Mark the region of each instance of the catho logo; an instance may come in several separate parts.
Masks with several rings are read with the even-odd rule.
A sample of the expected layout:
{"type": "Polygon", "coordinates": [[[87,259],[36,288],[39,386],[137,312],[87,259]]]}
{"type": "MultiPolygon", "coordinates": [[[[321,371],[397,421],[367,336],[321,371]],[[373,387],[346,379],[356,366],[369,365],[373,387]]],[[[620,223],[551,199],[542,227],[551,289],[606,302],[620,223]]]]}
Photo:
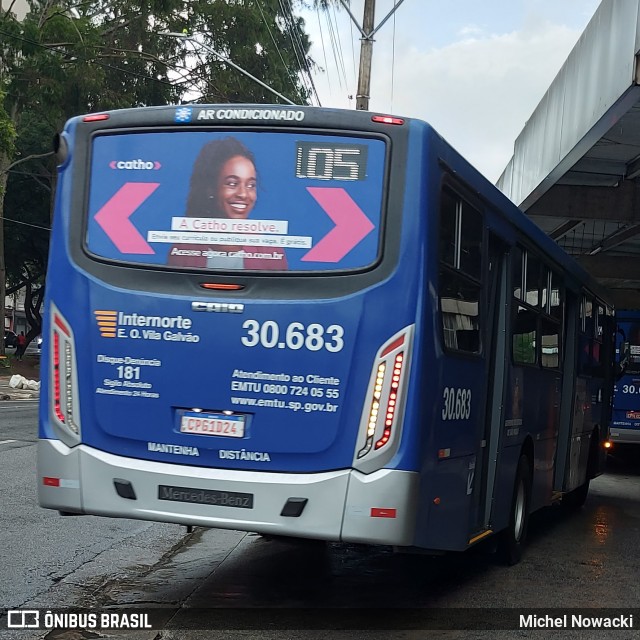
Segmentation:
{"type": "Polygon", "coordinates": [[[132,160],[114,160],[109,163],[109,168],[117,170],[159,170],[162,166],[160,162],[156,161],[147,161],[140,159],[134,159],[132,160]]]}

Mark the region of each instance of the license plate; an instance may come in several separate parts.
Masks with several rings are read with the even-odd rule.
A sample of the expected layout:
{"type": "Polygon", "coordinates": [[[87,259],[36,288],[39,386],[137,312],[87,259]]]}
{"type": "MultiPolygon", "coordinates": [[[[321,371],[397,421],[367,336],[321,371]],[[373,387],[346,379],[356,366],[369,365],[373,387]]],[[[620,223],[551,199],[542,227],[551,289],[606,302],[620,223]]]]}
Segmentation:
{"type": "Polygon", "coordinates": [[[190,412],[186,412],[181,416],[180,431],[183,433],[202,435],[232,437],[237,438],[244,438],[245,426],[245,416],[241,415],[227,415],[220,413],[190,412]]]}

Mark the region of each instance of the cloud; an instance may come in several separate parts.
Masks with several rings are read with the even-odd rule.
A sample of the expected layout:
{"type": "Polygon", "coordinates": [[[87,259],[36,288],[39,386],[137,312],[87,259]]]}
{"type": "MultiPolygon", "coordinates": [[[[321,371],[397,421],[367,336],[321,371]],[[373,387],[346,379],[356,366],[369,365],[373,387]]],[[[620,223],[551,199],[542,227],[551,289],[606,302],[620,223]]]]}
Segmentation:
{"type": "Polygon", "coordinates": [[[496,181],[512,155],[514,141],[560,69],[581,32],[562,26],[540,21],[528,21],[523,29],[502,35],[478,36],[468,30],[463,39],[444,47],[425,51],[409,43],[396,43],[392,96],[390,91],[392,59],[388,51],[382,49],[374,53],[370,109],[426,119],[445,138],[492,181],[496,181]]]}
{"type": "Polygon", "coordinates": [[[462,38],[472,37],[477,36],[483,36],[484,32],[483,28],[479,26],[470,24],[463,27],[458,31],[458,35],[462,38]]]}

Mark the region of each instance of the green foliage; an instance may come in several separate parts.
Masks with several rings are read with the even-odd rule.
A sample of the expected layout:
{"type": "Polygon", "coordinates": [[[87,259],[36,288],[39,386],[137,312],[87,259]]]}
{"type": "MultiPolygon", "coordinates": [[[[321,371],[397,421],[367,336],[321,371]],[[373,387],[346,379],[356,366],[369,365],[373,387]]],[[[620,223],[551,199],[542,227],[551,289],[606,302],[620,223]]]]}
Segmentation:
{"type": "Polygon", "coordinates": [[[16,130],[12,121],[4,107],[5,93],[0,85],[0,155],[4,155],[7,159],[13,156],[15,146],[16,130]]]}
{"type": "MultiPolygon", "coordinates": [[[[280,99],[220,59],[227,58],[296,103],[308,103],[309,95],[300,73],[314,66],[308,56],[309,44],[302,20],[294,15],[296,7],[307,5],[300,0],[153,0],[88,0],[80,4],[66,0],[30,0],[31,11],[22,23],[0,8],[0,150],[12,163],[3,210],[5,221],[5,251],[8,279],[11,284],[42,279],[46,268],[50,212],[55,183],[54,159],[42,156],[51,150],[51,139],[69,117],[87,112],[159,104],[176,104],[182,101],[274,103],[280,99]],[[186,31],[194,35],[200,44],[160,34],[186,31]]],[[[325,5],[329,0],[313,0],[313,4],[325,5]]]]}

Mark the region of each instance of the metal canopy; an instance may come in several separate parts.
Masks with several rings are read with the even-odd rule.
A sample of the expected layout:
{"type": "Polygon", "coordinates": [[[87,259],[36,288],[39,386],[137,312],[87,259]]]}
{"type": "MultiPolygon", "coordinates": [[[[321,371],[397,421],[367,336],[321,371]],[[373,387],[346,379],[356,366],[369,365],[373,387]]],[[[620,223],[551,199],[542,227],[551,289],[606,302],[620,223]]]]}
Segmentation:
{"type": "Polygon", "coordinates": [[[498,187],[527,213],[533,221],[579,262],[610,291],[618,308],[640,308],[640,88],[638,80],[638,52],[640,48],[640,0],[603,0],[566,62],[515,142],[514,155],[497,183],[498,187]]]}

